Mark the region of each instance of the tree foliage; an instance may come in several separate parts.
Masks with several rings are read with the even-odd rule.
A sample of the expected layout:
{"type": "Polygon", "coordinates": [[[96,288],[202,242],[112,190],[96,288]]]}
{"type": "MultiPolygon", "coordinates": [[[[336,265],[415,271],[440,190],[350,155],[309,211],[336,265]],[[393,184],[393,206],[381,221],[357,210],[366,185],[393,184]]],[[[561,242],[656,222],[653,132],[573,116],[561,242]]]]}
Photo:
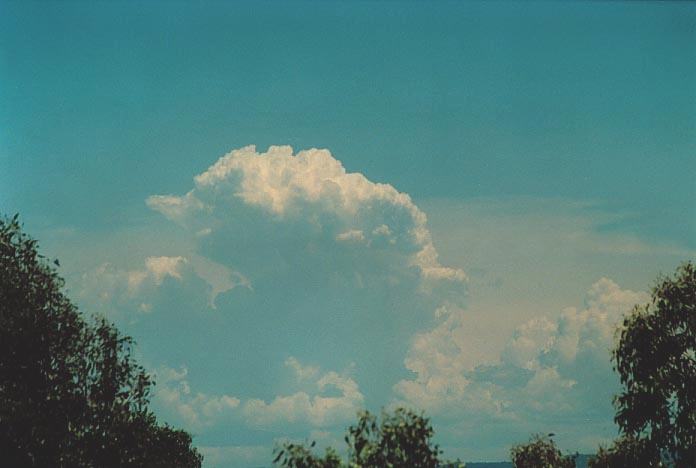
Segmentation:
{"type": "Polygon", "coordinates": [[[132,358],[132,339],[119,333],[117,329],[103,318],[85,318],[63,293],[63,281],[46,259],[37,252],[37,242],[23,233],[16,216],[9,220],[0,219],[0,454],[3,466],[105,467],[120,466],[181,467],[199,467],[203,458],[192,446],[189,433],[158,424],[148,405],[152,383],[147,373],[132,358]]]}
{"type": "Polygon", "coordinates": [[[517,468],[574,468],[576,455],[563,455],[550,436],[543,436],[538,434],[533,436],[527,444],[522,444],[514,446],[510,451],[512,464],[517,468]]]}
{"type": "Polygon", "coordinates": [[[644,306],[636,306],[631,314],[626,317],[620,330],[618,345],[612,354],[624,390],[614,399],[617,412],[615,419],[623,434],[632,442],[617,445],[615,451],[623,447],[642,451],[645,459],[663,458],[679,467],[692,467],[696,465],[696,271],[692,263],[686,263],[679,268],[674,276],[661,278],[653,290],[651,302],[644,306]]]}
{"type": "Polygon", "coordinates": [[[647,449],[645,440],[638,439],[631,437],[622,437],[617,440],[608,448],[600,447],[596,455],[589,459],[588,464],[588,468],[620,468],[639,467],[650,468],[663,466],[659,456],[654,453],[650,453],[647,449]]]}
{"type": "MultiPolygon", "coordinates": [[[[311,450],[302,445],[287,443],[276,450],[275,463],[288,468],[332,468],[342,466],[369,468],[434,468],[439,466],[439,447],[432,443],[433,429],[428,419],[407,409],[397,408],[392,414],[384,412],[380,421],[368,411],[360,413],[357,424],[349,427],[345,439],[348,446],[348,461],[344,466],[334,450],[329,449],[323,458],[313,455],[311,450]]],[[[315,446],[313,441],[309,448],[315,446]]]]}
{"type": "Polygon", "coordinates": [[[379,424],[375,416],[366,411],[360,414],[357,424],[349,428],[345,439],[348,445],[351,459],[356,465],[363,467],[405,467],[422,468],[438,466],[439,447],[431,442],[434,432],[428,419],[407,409],[397,408],[393,414],[383,413],[379,424]]]}
{"type": "Polygon", "coordinates": [[[337,468],[341,467],[341,459],[333,448],[327,448],[324,456],[320,457],[314,454],[311,449],[317,444],[314,441],[310,443],[309,448],[301,444],[290,443],[286,443],[280,448],[276,450],[276,456],[273,462],[289,468],[337,468]]]}

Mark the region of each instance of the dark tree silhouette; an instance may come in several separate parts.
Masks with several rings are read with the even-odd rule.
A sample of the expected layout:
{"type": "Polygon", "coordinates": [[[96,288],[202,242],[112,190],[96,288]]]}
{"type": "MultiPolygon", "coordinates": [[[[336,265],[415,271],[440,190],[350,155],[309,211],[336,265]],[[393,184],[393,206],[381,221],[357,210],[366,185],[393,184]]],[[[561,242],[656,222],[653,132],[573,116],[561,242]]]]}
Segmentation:
{"type": "Polygon", "coordinates": [[[576,455],[563,455],[550,436],[534,435],[528,444],[521,444],[513,447],[510,452],[513,465],[517,468],[574,468],[576,455]]]}
{"type": "Polygon", "coordinates": [[[16,216],[11,219],[0,219],[0,465],[30,467],[200,467],[202,458],[191,445],[191,436],[183,431],[160,425],[148,407],[151,381],[147,373],[131,358],[132,339],[119,333],[115,327],[104,319],[86,318],[62,292],[64,282],[45,258],[37,252],[37,242],[24,234],[16,216]]]}
{"type": "MultiPolygon", "coordinates": [[[[434,468],[439,466],[438,456],[441,452],[438,446],[432,443],[433,430],[428,419],[407,409],[397,408],[392,414],[382,413],[381,422],[373,415],[367,411],[360,413],[356,425],[349,427],[345,440],[348,445],[349,460],[347,466],[370,468],[434,468]]],[[[340,459],[334,450],[329,449],[323,458],[313,455],[310,449],[315,445],[313,441],[308,449],[302,445],[287,443],[276,449],[275,463],[288,468],[333,468],[343,466],[340,459]]]]}
{"type": "Polygon", "coordinates": [[[324,457],[319,457],[312,452],[312,448],[315,446],[315,442],[311,442],[308,447],[301,444],[291,443],[286,443],[276,450],[276,456],[273,463],[289,468],[340,468],[342,464],[339,455],[331,448],[327,448],[324,457]]]}
{"type": "Polygon", "coordinates": [[[407,409],[397,408],[393,414],[382,413],[382,422],[378,424],[377,418],[367,411],[360,414],[358,423],[348,429],[348,433],[345,439],[349,446],[349,451],[352,462],[359,466],[370,467],[411,467],[415,468],[438,467],[439,446],[433,444],[431,440],[434,432],[428,419],[407,409]]]}
{"type": "Polygon", "coordinates": [[[600,447],[596,455],[592,457],[588,460],[588,468],[607,468],[640,467],[650,468],[663,466],[658,455],[647,450],[645,440],[636,439],[632,437],[623,437],[616,440],[609,448],[600,447]]]}
{"type": "Polygon", "coordinates": [[[693,264],[689,262],[678,268],[674,277],[660,278],[652,293],[652,299],[649,304],[635,307],[632,313],[626,317],[619,331],[619,342],[612,355],[624,390],[614,399],[617,412],[615,419],[623,435],[633,442],[616,445],[612,451],[616,452],[623,448],[629,448],[633,451],[641,449],[645,460],[662,459],[678,467],[696,467],[696,271],[693,264]]]}

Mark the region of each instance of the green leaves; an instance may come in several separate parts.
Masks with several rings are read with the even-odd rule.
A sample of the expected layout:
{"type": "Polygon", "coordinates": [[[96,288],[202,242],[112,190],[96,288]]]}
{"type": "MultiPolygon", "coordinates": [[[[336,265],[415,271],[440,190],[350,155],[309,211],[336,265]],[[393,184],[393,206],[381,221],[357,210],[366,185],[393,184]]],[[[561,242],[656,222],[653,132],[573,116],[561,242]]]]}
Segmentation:
{"type": "Polygon", "coordinates": [[[106,467],[114,466],[183,467],[200,467],[202,458],[192,446],[190,435],[182,431],[158,425],[155,416],[147,409],[151,378],[131,357],[132,339],[123,335],[104,318],[86,319],[62,292],[63,281],[37,251],[37,243],[22,232],[16,214],[11,220],[0,220],[0,450],[2,464],[7,466],[106,467]]]}
{"type": "Polygon", "coordinates": [[[642,450],[646,459],[664,459],[678,466],[692,466],[696,458],[696,271],[692,263],[686,263],[679,268],[673,278],[667,277],[661,278],[653,290],[651,303],[641,307],[637,305],[631,314],[626,317],[619,331],[619,341],[612,355],[624,389],[614,400],[617,411],[615,419],[625,437],[614,448],[603,451],[610,455],[622,449],[630,449],[631,453],[642,450]]]}
{"type": "Polygon", "coordinates": [[[515,468],[574,468],[576,455],[568,455],[564,456],[551,438],[552,434],[545,436],[538,434],[533,436],[529,443],[515,446],[511,449],[511,459],[515,468]]]}
{"type": "Polygon", "coordinates": [[[391,414],[383,412],[381,424],[377,425],[377,419],[367,411],[360,415],[358,425],[349,427],[347,439],[352,460],[357,466],[366,467],[434,467],[438,466],[439,447],[430,442],[434,432],[428,419],[407,409],[398,408],[391,414]]]}
{"type": "Polygon", "coordinates": [[[648,443],[645,439],[639,439],[629,436],[624,436],[615,441],[613,445],[607,448],[600,447],[598,453],[588,461],[589,468],[643,467],[648,468],[663,466],[658,455],[654,450],[649,450],[648,443]]]}
{"type": "MultiPolygon", "coordinates": [[[[335,468],[341,466],[367,468],[434,468],[439,466],[438,456],[441,453],[437,445],[432,444],[433,429],[428,419],[407,409],[397,408],[392,414],[383,412],[381,422],[373,415],[367,411],[358,414],[358,423],[349,427],[345,439],[348,446],[348,462],[343,464],[335,451],[329,448],[323,458],[319,458],[303,445],[288,443],[276,450],[275,464],[290,468],[335,468]]],[[[316,444],[311,442],[310,448],[316,444]]]]}
{"type": "MultiPolygon", "coordinates": [[[[327,448],[324,457],[319,457],[313,454],[311,450],[300,444],[286,443],[275,451],[276,455],[273,461],[274,464],[279,464],[282,466],[290,468],[339,468],[341,465],[341,461],[337,453],[331,448],[327,448]]],[[[309,448],[313,448],[316,444],[316,441],[312,441],[309,448]]]]}

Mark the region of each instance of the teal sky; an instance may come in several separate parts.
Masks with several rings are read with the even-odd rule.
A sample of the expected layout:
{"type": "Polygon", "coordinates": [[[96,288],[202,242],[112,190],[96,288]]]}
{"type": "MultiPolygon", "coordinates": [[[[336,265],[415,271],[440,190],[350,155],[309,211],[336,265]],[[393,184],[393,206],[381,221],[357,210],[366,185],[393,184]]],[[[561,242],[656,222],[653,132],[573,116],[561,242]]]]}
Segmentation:
{"type": "Polygon", "coordinates": [[[356,409],[408,404],[430,414],[446,455],[471,460],[505,459],[510,444],[525,440],[531,432],[555,432],[564,449],[589,451],[615,434],[609,397],[617,388],[608,362],[611,324],[647,291],[655,277],[696,255],[696,5],[687,2],[0,2],[0,211],[18,213],[49,255],[60,258],[71,296],[87,311],[105,313],[139,341],[140,359],[160,377],[153,403],[163,419],[190,429],[211,466],[260,466],[268,463],[275,440],[315,438],[322,444],[339,442],[356,409]],[[206,172],[223,154],[255,144],[220,161],[227,173],[206,172]],[[330,152],[300,153],[316,147],[330,152]]]}

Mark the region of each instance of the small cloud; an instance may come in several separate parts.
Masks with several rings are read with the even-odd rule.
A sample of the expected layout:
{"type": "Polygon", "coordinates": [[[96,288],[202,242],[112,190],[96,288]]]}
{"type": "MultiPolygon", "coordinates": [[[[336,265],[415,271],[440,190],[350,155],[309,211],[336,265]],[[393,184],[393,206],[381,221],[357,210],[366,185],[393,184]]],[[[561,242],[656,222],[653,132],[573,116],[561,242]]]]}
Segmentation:
{"type": "Polygon", "coordinates": [[[148,257],[145,262],[146,267],[153,279],[156,285],[160,285],[165,277],[168,276],[181,280],[181,269],[188,261],[183,257],[179,256],[173,257],[161,256],[159,257],[148,257]]]}
{"type": "Polygon", "coordinates": [[[336,236],[336,241],[347,242],[362,242],[365,240],[365,236],[362,230],[353,229],[341,233],[336,236]]]}
{"type": "Polygon", "coordinates": [[[169,279],[179,283],[177,290],[191,299],[199,296],[208,297],[208,307],[215,309],[215,300],[218,295],[237,287],[252,289],[250,281],[240,273],[199,255],[193,255],[189,258],[182,256],[152,256],[145,258],[143,269],[121,270],[109,263],[105,263],[81,276],[78,297],[82,302],[97,310],[106,311],[115,316],[132,314],[133,310],[148,314],[154,312],[157,301],[172,291],[165,292],[165,283],[169,279]]]}
{"type": "Polygon", "coordinates": [[[250,425],[258,427],[267,427],[285,423],[307,423],[317,427],[325,427],[351,420],[364,404],[364,398],[356,382],[352,379],[332,371],[319,375],[319,369],[301,365],[295,358],[289,358],[285,364],[294,369],[306,380],[312,380],[316,393],[311,395],[303,390],[290,395],[282,395],[278,396],[268,403],[259,399],[248,400],[244,405],[243,411],[250,425]],[[326,392],[333,389],[339,392],[339,396],[326,396],[326,392]]]}
{"type": "Polygon", "coordinates": [[[300,363],[295,357],[290,357],[286,359],[285,364],[288,367],[292,368],[299,380],[306,380],[311,378],[318,374],[319,370],[319,366],[305,366],[300,363]]]}
{"type": "Polygon", "coordinates": [[[382,224],[376,228],[372,231],[372,234],[376,236],[384,236],[386,237],[391,236],[392,233],[389,227],[385,224],[382,224]]]}
{"type": "Polygon", "coordinates": [[[174,412],[191,427],[198,428],[211,426],[226,416],[232,415],[234,410],[241,404],[239,399],[229,395],[211,395],[201,392],[193,393],[187,380],[188,369],[182,366],[180,370],[164,366],[155,371],[155,378],[157,385],[154,397],[157,403],[174,412]]]}

